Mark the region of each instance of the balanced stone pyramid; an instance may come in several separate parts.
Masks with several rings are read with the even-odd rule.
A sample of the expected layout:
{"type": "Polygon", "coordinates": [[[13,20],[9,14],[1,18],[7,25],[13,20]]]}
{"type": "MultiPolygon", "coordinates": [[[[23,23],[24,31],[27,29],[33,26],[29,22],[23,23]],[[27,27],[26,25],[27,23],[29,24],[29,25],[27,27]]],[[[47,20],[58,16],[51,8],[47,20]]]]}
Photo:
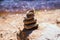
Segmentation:
{"type": "Polygon", "coordinates": [[[27,12],[26,18],[25,16],[23,21],[24,25],[24,29],[19,33],[21,34],[18,34],[18,35],[20,39],[21,40],[29,40],[28,36],[29,38],[29,34],[33,33],[31,32],[38,28],[38,24],[36,24],[36,19],[34,19],[34,11],[32,9],[31,12],[30,10],[28,14],[27,12]]]}
{"type": "Polygon", "coordinates": [[[28,12],[25,18],[24,16],[24,22],[23,20],[24,24],[24,28],[27,29],[33,29],[38,27],[38,23],[37,25],[36,22],[38,20],[34,19],[34,11],[32,9],[30,12],[29,10],[29,14],[28,12]]]}

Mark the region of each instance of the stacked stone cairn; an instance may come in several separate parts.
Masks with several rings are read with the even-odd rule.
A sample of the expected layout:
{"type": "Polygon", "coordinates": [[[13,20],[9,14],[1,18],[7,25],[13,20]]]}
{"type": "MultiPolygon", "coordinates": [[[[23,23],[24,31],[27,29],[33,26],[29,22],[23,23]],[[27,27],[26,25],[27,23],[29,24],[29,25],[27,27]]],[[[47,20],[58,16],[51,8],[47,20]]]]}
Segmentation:
{"type": "Polygon", "coordinates": [[[38,28],[38,24],[36,24],[36,19],[34,19],[34,11],[33,10],[29,11],[29,13],[27,13],[26,18],[25,16],[23,21],[24,23],[24,28],[20,33],[19,35],[20,39],[21,40],[29,40],[29,38],[28,38],[30,33],[32,33],[32,31],[36,30],[38,28]]]}
{"type": "Polygon", "coordinates": [[[30,10],[28,14],[27,12],[26,18],[25,16],[23,23],[24,21],[24,28],[27,29],[33,29],[38,27],[38,23],[37,25],[36,22],[38,20],[34,19],[34,11],[32,9],[31,12],[30,10]]]}

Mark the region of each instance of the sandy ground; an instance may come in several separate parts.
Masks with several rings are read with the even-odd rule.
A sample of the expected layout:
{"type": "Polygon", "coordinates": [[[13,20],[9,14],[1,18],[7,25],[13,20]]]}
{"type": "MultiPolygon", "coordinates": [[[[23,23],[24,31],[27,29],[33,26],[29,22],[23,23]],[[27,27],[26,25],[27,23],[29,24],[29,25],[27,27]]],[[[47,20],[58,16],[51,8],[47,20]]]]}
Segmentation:
{"type": "MultiPolygon", "coordinates": [[[[11,40],[12,38],[13,40],[17,40],[17,36],[16,33],[19,33],[19,30],[22,30],[25,27],[23,26],[23,20],[26,14],[9,14],[5,16],[4,17],[2,16],[2,17],[0,17],[0,40],[11,40]],[[3,34],[1,35],[1,34],[3,34]]],[[[57,27],[60,26],[60,24],[58,24],[56,23],[58,21],[60,22],[60,9],[57,9],[57,10],[50,10],[50,11],[47,11],[45,10],[45,11],[37,11],[35,12],[35,19],[37,19],[37,23],[40,25],[41,23],[45,23],[45,22],[53,25],[57,25],[57,27]]],[[[39,32],[40,33],[40,32],[44,27],[42,27],[40,26],[41,28],[39,30],[36,30],[37,32],[35,35],[39,32]]],[[[33,38],[34,37],[34,35],[28,38],[31,38],[32,37],[33,38],[33,40],[36,40],[33,38]]],[[[49,28],[50,25],[47,24],[49,28]]],[[[32,34],[36,32],[34,31],[32,34]]],[[[43,39],[40,39],[40,40],[43,40],[43,39]]],[[[45,31],[43,31],[44,33],[45,31]]],[[[47,28],[46,29],[48,30],[47,28]]],[[[38,36],[35,36],[38,37],[38,36]]],[[[38,40],[39,38],[37,39],[38,40]]],[[[54,28],[53,29],[54,29],[54,28]]],[[[60,32],[60,31],[59,32],[60,32]]],[[[44,34],[45,35],[45,34],[44,34]]],[[[48,34],[49,35],[49,34],[48,34]]],[[[32,39],[31,39],[32,40],[32,39]]],[[[44,40],[45,40],[45,39],[44,40]]]]}

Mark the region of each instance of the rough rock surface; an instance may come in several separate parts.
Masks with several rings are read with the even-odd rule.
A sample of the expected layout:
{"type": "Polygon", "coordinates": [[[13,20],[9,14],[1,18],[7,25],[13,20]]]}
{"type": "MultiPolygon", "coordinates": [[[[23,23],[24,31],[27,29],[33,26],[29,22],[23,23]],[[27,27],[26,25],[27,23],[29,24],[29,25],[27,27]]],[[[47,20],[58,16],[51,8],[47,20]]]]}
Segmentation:
{"type": "Polygon", "coordinates": [[[60,40],[60,28],[58,27],[57,26],[57,25],[49,23],[41,23],[38,28],[38,29],[33,31],[29,36],[30,40],[60,40]]]}
{"type": "MultiPolygon", "coordinates": [[[[53,10],[55,11],[51,10],[53,11],[47,11],[41,12],[37,12],[35,17],[37,20],[38,25],[39,23],[39,28],[38,29],[33,31],[29,36],[28,38],[31,40],[60,40],[60,37],[57,35],[60,35],[60,28],[59,30],[60,25],[57,26],[56,21],[58,20],[59,21],[60,17],[59,13],[60,15],[60,10],[53,10]],[[43,22],[43,23],[42,24],[42,22],[43,22]],[[59,26],[59,27],[58,28],[58,26],[59,26]]],[[[9,40],[14,39],[12,40],[17,40],[17,35],[15,34],[19,33],[19,28],[21,31],[24,27],[23,26],[23,21],[25,14],[10,14],[4,17],[0,17],[0,40],[9,40]]]]}
{"type": "Polygon", "coordinates": [[[0,40],[8,40],[12,39],[13,40],[17,40],[17,33],[19,32],[19,28],[20,29],[21,31],[23,27],[23,23],[22,20],[23,22],[22,18],[23,20],[22,16],[23,17],[21,13],[21,15],[15,14],[13,15],[8,15],[4,18],[1,17],[0,20],[0,35],[1,33],[3,37],[1,38],[0,36],[0,40]],[[20,28],[21,25],[22,28],[21,29],[20,28]]]}

